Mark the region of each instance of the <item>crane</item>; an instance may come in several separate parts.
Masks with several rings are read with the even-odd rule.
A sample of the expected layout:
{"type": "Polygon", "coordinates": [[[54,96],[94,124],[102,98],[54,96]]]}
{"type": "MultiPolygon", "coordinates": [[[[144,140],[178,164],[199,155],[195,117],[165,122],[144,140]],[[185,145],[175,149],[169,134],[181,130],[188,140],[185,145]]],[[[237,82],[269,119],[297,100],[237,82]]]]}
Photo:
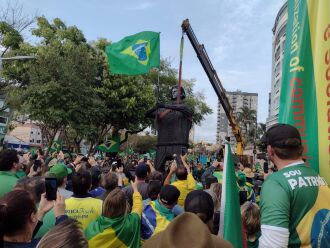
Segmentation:
{"type": "Polygon", "coordinates": [[[204,69],[204,70],[208,77],[214,89],[225,112],[233,133],[236,139],[236,155],[243,155],[244,144],[244,140],[239,126],[237,122],[233,113],[233,110],[226,95],[226,92],[218,76],[216,71],[213,66],[203,44],[200,44],[196,36],[193,31],[188,19],[183,21],[181,26],[182,28],[183,34],[186,34],[196,53],[198,58],[204,69]]]}

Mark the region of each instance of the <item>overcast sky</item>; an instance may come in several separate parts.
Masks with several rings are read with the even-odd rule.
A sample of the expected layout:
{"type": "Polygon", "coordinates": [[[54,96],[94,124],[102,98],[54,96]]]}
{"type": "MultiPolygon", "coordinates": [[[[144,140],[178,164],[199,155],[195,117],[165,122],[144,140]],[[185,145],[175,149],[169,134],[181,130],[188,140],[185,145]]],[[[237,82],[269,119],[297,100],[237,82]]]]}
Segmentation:
{"type": "MultiPolygon", "coordinates": [[[[268,95],[271,83],[272,29],[278,11],[286,0],[189,0],[154,0],[150,1],[130,0],[120,1],[106,0],[18,0],[25,8],[26,13],[37,11],[49,19],[59,17],[68,25],[75,25],[82,30],[87,40],[94,40],[100,37],[104,37],[116,42],[125,36],[142,31],[161,31],[161,57],[170,58],[173,67],[178,68],[179,60],[179,46],[181,35],[181,24],[184,19],[189,18],[192,27],[200,43],[204,44],[207,52],[226,90],[231,91],[238,89],[249,92],[255,92],[259,94],[258,115],[258,122],[265,122],[268,112],[268,95]]],[[[206,117],[201,126],[196,128],[195,140],[216,141],[216,132],[217,97],[189,42],[186,37],[185,42],[183,64],[183,78],[196,80],[195,90],[205,92],[207,102],[213,110],[213,114],[206,117]]],[[[5,6],[6,0],[0,0],[0,7],[5,6]]]]}

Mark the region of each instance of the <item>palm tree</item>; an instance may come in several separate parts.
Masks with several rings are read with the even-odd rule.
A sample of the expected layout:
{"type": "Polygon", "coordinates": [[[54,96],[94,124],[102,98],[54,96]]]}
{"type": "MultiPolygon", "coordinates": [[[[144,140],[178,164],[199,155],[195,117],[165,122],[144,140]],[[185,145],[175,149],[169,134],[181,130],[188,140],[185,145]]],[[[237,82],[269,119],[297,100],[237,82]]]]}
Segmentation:
{"type": "Polygon", "coordinates": [[[237,121],[242,124],[244,128],[245,138],[247,140],[249,140],[249,132],[252,129],[247,127],[252,126],[253,126],[254,123],[256,123],[256,111],[249,108],[250,107],[244,106],[242,107],[241,107],[237,113],[237,121]],[[250,130],[248,130],[249,128],[250,130]]]}
{"type": "Polygon", "coordinates": [[[264,123],[258,123],[257,136],[259,139],[263,136],[266,131],[266,124],[264,123]]]}

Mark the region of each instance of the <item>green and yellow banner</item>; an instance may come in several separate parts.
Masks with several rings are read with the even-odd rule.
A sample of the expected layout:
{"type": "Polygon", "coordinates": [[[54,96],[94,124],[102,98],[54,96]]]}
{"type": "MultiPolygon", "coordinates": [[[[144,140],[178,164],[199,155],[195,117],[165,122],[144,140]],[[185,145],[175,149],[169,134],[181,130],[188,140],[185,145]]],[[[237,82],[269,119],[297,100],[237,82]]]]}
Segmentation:
{"type": "Polygon", "coordinates": [[[308,165],[315,169],[330,185],[330,0],[288,0],[288,20],[286,30],[286,39],[280,102],[279,122],[294,125],[300,132],[302,138],[304,149],[304,156],[308,165]]]}

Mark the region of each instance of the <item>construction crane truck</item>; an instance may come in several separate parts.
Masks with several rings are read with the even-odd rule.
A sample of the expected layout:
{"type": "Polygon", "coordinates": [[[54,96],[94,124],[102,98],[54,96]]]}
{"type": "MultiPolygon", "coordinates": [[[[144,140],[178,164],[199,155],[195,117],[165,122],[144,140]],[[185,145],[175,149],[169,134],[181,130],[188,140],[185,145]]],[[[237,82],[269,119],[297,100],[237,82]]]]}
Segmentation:
{"type": "Polygon", "coordinates": [[[226,95],[226,92],[218,76],[216,71],[213,66],[205,49],[203,44],[200,44],[192,29],[188,19],[183,21],[181,28],[182,27],[183,34],[186,34],[192,45],[196,53],[198,58],[204,69],[214,89],[225,112],[233,133],[236,139],[237,146],[236,147],[236,154],[242,157],[244,146],[244,140],[239,126],[237,122],[233,113],[233,110],[230,104],[226,95]]]}

